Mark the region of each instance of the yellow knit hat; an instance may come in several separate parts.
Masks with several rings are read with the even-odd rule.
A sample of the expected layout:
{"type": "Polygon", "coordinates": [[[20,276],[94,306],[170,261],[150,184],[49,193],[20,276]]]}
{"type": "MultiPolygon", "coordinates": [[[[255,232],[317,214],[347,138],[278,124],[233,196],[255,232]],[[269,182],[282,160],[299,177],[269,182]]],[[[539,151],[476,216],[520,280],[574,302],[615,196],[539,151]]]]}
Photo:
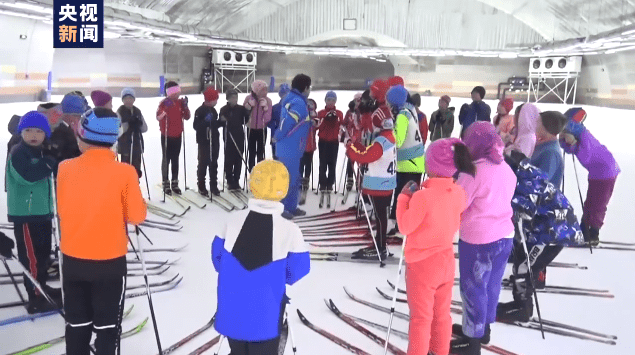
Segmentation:
{"type": "Polygon", "coordinates": [[[252,192],[255,198],[258,199],[274,201],[281,201],[287,194],[289,186],[289,176],[288,171],[284,165],[281,162],[273,160],[264,160],[254,166],[251,173],[250,186],[252,192]]]}

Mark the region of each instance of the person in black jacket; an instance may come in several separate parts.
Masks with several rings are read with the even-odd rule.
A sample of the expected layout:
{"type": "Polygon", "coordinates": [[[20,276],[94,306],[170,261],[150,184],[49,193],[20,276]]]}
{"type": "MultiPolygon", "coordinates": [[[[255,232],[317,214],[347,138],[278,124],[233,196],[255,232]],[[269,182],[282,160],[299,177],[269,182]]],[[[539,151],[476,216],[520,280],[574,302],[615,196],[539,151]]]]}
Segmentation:
{"type": "Polygon", "coordinates": [[[123,103],[118,109],[117,112],[121,120],[121,127],[123,132],[118,140],[118,153],[121,154],[121,162],[127,163],[133,165],[137,172],[139,178],[142,178],[141,162],[142,164],[142,156],[144,149],[144,143],[142,133],[147,132],[147,125],[143,116],[139,108],[134,106],[135,98],[135,93],[133,89],[129,88],[122,89],[121,95],[123,103]]]}
{"type": "Polygon", "coordinates": [[[220,195],[217,185],[217,173],[219,150],[219,134],[218,129],[221,125],[216,109],[214,107],[217,103],[219,96],[218,92],[214,89],[210,87],[204,91],[204,102],[195,112],[193,126],[196,131],[196,139],[198,146],[198,166],[197,173],[199,193],[204,196],[209,196],[205,183],[206,170],[209,168],[210,180],[210,192],[216,196],[220,195]]]}
{"type": "Polygon", "coordinates": [[[241,189],[239,182],[243,163],[244,143],[244,126],[249,120],[249,111],[243,106],[238,104],[238,93],[234,90],[229,90],[226,94],[227,103],[220,111],[220,116],[225,125],[224,131],[225,139],[225,172],[229,190],[241,189]]]}

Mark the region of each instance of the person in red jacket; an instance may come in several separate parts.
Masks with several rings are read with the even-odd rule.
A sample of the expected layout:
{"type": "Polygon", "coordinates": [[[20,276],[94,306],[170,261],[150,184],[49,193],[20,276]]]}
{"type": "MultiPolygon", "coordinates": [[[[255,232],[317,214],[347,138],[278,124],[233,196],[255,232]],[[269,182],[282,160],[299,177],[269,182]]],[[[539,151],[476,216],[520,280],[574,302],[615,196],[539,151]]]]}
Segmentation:
{"type": "Polygon", "coordinates": [[[302,177],[301,194],[298,203],[299,205],[303,205],[306,201],[306,197],[309,187],[309,181],[312,173],[313,161],[313,156],[316,149],[316,131],[318,124],[318,114],[316,110],[318,104],[312,99],[307,99],[309,115],[311,120],[312,126],[310,129],[309,134],[307,138],[305,150],[300,162],[300,176],[302,177]]]}
{"type": "Polygon", "coordinates": [[[419,109],[421,105],[421,99],[420,94],[416,93],[410,96],[410,100],[414,107],[416,111],[419,124],[420,131],[422,136],[422,141],[425,146],[428,136],[427,132],[429,128],[427,118],[425,114],[419,109]]]}
{"type": "MultiPolygon", "coordinates": [[[[341,128],[342,132],[342,137],[341,141],[347,144],[349,141],[354,142],[361,142],[361,114],[359,107],[361,101],[362,93],[355,94],[354,100],[349,102],[349,109],[345,115],[341,128]]],[[[351,191],[352,189],[355,172],[354,167],[354,162],[348,158],[346,170],[346,191],[351,191]]],[[[346,197],[342,200],[345,204],[346,197]]]]}
{"type": "Polygon", "coordinates": [[[339,137],[340,127],[343,120],[343,113],[335,108],[337,100],[336,92],[328,91],[325,98],[326,105],[325,109],[318,111],[319,126],[317,127],[319,140],[318,144],[319,152],[319,185],[322,195],[331,193],[335,180],[335,175],[339,146],[339,137]]]}
{"type": "Polygon", "coordinates": [[[161,134],[161,140],[163,156],[162,161],[162,169],[163,187],[165,194],[169,195],[173,192],[180,195],[181,191],[178,185],[179,159],[182,141],[182,135],[184,127],[184,120],[190,120],[190,112],[187,97],[179,98],[181,91],[180,85],[173,81],[169,81],[165,86],[165,92],[167,97],[160,102],[156,116],[159,123],[161,134]],[[168,168],[171,163],[172,180],[171,185],[168,176],[168,168]]]}

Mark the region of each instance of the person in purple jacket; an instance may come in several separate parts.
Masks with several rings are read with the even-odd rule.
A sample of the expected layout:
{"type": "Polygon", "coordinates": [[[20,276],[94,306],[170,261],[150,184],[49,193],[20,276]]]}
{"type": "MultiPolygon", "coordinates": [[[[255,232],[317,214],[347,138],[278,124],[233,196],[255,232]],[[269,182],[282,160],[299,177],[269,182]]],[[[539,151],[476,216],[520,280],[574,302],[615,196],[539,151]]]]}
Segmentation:
{"type": "Polygon", "coordinates": [[[586,112],[581,108],[571,108],[564,115],[569,119],[564,130],[560,135],[560,145],[566,153],[575,154],[580,162],[588,171],[588,185],[587,196],[583,206],[583,215],[581,221],[581,227],[586,242],[594,246],[599,245],[599,230],[603,226],[608,204],[613,193],[615,182],[620,170],[619,166],[610,151],[595,138],[582,123],[586,117],[586,112]]]}
{"type": "Polygon", "coordinates": [[[460,173],[457,182],[466,192],[467,200],[467,208],[461,216],[459,250],[460,290],[463,303],[463,325],[453,324],[453,334],[460,336],[451,342],[451,353],[457,355],[480,354],[481,344],[489,344],[490,334],[490,324],[496,321],[497,306],[504,272],[513,245],[514,227],[512,220],[513,211],[511,203],[517,183],[516,175],[504,160],[503,154],[504,144],[495,127],[489,122],[479,121],[471,124],[465,132],[464,139],[476,168],[476,176],[460,173]]]}

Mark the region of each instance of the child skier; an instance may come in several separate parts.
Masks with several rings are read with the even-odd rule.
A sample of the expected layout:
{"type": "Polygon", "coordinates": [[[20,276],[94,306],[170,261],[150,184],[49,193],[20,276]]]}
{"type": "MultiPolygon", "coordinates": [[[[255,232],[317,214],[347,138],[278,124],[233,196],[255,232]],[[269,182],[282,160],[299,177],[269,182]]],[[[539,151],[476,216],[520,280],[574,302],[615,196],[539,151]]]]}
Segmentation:
{"type": "MultiPolygon", "coordinates": [[[[359,106],[361,102],[362,93],[355,94],[354,99],[349,104],[349,109],[345,115],[342,125],[343,131],[342,138],[342,142],[346,145],[349,141],[361,143],[361,113],[359,109],[359,106]]],[[[346,191],[342,200],[342,204],[346,202],[348,194],[352,189],[355,175],[354,164],[353,160],[347,159],[346,174],[346,191]]]]}
{"type": "Polygon", "coordinates": [[[384,260],[387,256],[387,223],[390,204],[393,192],[396,186],[396,148],[395,137],[393,133],[394,123],[391,116],[376,122],[382,125],[376,129],[379,131],[370,145],[366,147],[357,142],[349,142],[347,146],[347,157],[359,164],[368,164],[362,183],[362,193],[370,197],[375,208],[376,226],[375,246],[363,248],[353,253],[353,258],[372,260],[380,258],[384,260]]]}
{"type": "Polygon", "coordinates": [[[126,258],[128,241],[127,234],[128,223],[138,225],[145,220],[147,211],[138,182],[138,177],[134,168],[128,164],[116,162],[112,147],[117,141],[121,121],[113,111],[103,108],[96,108],[84,115],[80,121],[78,142],[82,155],[77,158],[65,161],[59,165],[57,192],[61,234],[62,270],[66,324],[66,353],[71,354],[89,354],[92,332],[96,332],[95,353],[113,355],[119,351],[127,267],[126,258]]]}
{"type": "Polygon", "coordinates": [[[599,230],[603,226],[608,204],[612,195],[616,179],[621,170],[610,151],[595,138],[583,124],[587,113],[581,108],[571,108],[565,114],[568,120],[564,130],[560,135],[560,144],[566,153],[575,154],[579,161],[588,171],[588,185],[587,196],[583,206],[583,214],[581,220],[581,226],[586,242],[594,246],[599,244],[599,230]]]}
{"type": "Polygon", "coordinates": [[[219,273],[218,282],[218,301],[215,328],[218,332],[228,338],[232,355],[278,355],[279,338],[288,299],[286,295],[286,285],[292,285],[310,272],[310,256],[299,227],[281,216],[284,207],[279,201],[286,195],[289,184],[289,174],[282,163],[271,160],[266,160],[257,164],[252,171],[250,185],[254,198],[249,200],[249,209],[232,214],[222,233],[216,236],[212,244],[212,259],[215,270],[219,273]]]}
{"type": "Polygon", "coordinates": [[[539,281],[540,275],[561,251],[564,246],[578,246],[584,243],[584,238],[572,207],[562,192],[548,180],[546,174],[539,169],[531,165],[525,155],[519,151],[514,150],[505,159],[517,176],[518,183],[512,201],[515,223],[521,228],[527,242],[527,248],[531,257],[529,261],[526,255],[518,234],[513,251],[513,274],[510,278],[514,301],[498,304],[496,320],[500,322],[527,322],[533,314],[533,301],[532,296],[534,288],[539,281]],[[529,266],[535,279],[530,281],[529,266]]]}
{"type": "Polygon", "coordinates": [[[511,134],[514,127],[514,117],[511,113],[513,108],[514,102],[512,98],[503,98],[499,103],[497,107],[497,114],[494,118],[493,122],[496,129],[498,133],[501,137],[505,146],[511,144],[512,138],[511,134]]]}
{"type": "Polygon", "coordinates": [[[317,104],[313,99],[307,99],[311,126],[306,142],[306,147],[300,162],[300,175],[302,179],[301,194],[298,203],[300,205],[304,205],[306,201],[306,197],[309,187],[310,178],[312,173],[313,162],[313,158],[316,148],[316,130],[319,122],[318,119],[318,114],[316,110],[317,104]]]}
{"type": "Polygon", "coordinates": [[[410,309],[410,321],[408,355],[428,355],[430,351],[435,354],[448,354],[450,345],[452,322],[450,308],[455,269],[454,251],[452,241],[459,228],[461,214],[465,209],[466,195],[462,188],[454,183],[452,177],[458,170],[474,175],[474,169],[467,148],[456,137],[432,142],[426,153],[426,168],[429,178],[422,185],[421,190],[416,182],[410,181],[404,187],[397,201],[397,218],[401,232],[407,235],[405,250],[407,298],[410,309]]]}
{"type": "Polygon", "coordinates": [[[225,173],[229,190],[236,190],[240,189],[240,181],[243,162],[244,144],[245,139],[244,132],[244,127],[247,123],[249,119],[249,113],[242,105],[238,105],[238,93],[234,90],[229,90],[226,94],[227,104],[220,109],[220,119],[223,124],[225,151],[224,163],[225,173]]]}
{"type": "MultiPolygon", "coordinates": [[[[51,252],[53,207],[50,192],[51,186],[50,175],[56,168],[57,163],[53,158],[43,155],[43,141],[51,135],[49,124],[45,116],[35,111],[31,111],[22,116],[17,131],[22,137],[22,141],[13,147],[7,160],[6,173],[7,201],[8,221],[14,223],[14,230],[20,262],[42,286],[45,292],[61,307],[62,302],[60,289],[54,289],[47,285],[49,262],[51,252]]],[[[29,279],[25,277],[24,283],[28,296],[27,310],[29,314],[51,311],[54,307],[35,288],[29,279]]]]}
{"type": "Polygon", "coordinates": [[[448,107],[452,99],[447,95],[443,95],[438,102],[439,109],[431,115],[429,127],[430,135],[430,139],[432,142],[443,138],[448,138],[451,136],[454,126],[454,117],[455,107],[448,107]]]}
{"type": "MultiPolygon", "coordinates": [[[[424,161],[424,146],[417,118],[413,117],[412,112],[405,107],[408,94],[407,90],[401,85],[391,87],[386,96],[394,117],[396,117],[395,127],[394,131],[395,135],[397,151],[397,182],[396,191],[400,191],[410,181],[414,181],[419,184],[425,170],[424,161]]],[[[396,204],[397,195],[393,195],[393,207],[390,214],[390,219],[396,219],[396,204]]]]}
{"type": "Polygon", "coordinates": [[[514,117],[514,127],[511,139],[511,144],[507,145],[504,151],[506,156],[510,155],[513,150],[517,151],[523,154],[527,157],[531,157],[534,151],[536,142],[536,131],[540,117],[540,112],[536,106],[532,103],[526,103],[517,107],[514,117]]]}
{"type": "Polygon", "coordinates": [[[425,114],[420,110],[421,102],[421,98],[420,94],[416,93],[410,96],[410,100],[413,106],[416,113],[417,120],[419,124],[419,129],[422,136],[422,143],[425,145],[427,141],[429,127],[427,118],[425,114]]]}
{"type": "Polygon", "coordinates": [[[216,196],[221,195],[217,185],[218,159],[220,146],[218,129],[222,125],[215,107],[219,98],[219,94],[213,87],[208,87],[204,92],[204,102],[195,112],[193,127],[196,132],[196,141],[198,145],[198,154],[197,185],[199,193],[207,198],[210,193],[216,196]],[[205,183],[206,170],[209,170],[209,183],[210,189],[208,194],[205,183]]]}
{"type": "Polygon", "coordinates": [[[146,132],[148,128],[145,120],[139,108],[134,106],[135,98],[135,91],[130,88],[124,88],[121,94],[123,104],[118,108],[117,113],[121,119],[122,134],[118,140],[118,151],[121,156],[121,162],[127,163],[133,165],[137,172],[139,178],[143,177],[141,168],[144,145],[142,134],[146,132]]]}
{"type": "Polygon", "coordinates": [[[477,86],[472,90],[471,95],[473,102],[470,104],[464,104],[461,108],[459,116],[459,121],[462,126],[461,137],[462,137],[466,129],[473,123],[477,121],[486,121],[491,122],[491,109],[489,105],[482,101],[485,97],[486,91],[482,86],[477,86]]]}
{"type": "Polygon", "coordinates": [[[464,141],[476,170],[476,175],[460,173],[456,183],[464,189],[467,197],[467,207],[461,217],[459,248],[460,288],[463,305],[463,326],[457,324],[453,326],[453,333],[461,337],[451,342],[450,352],[457,355],[468,354],[480,354],[481,343],[488,344],[490,336],[490,324],[496,321],[496,311],[504,272],[513,245],[514,227],[512,220],[513,212],[511,204],[517,181],[515,174],[504,160],[502,152],[504,147],[502,139],[497,133],[495,128],[490,122],[474,122],[465,132],[464,141]]]}
{"type": "Polygon", "coordinates": [[[336,180],[336,170],[339,147],[339,139],[340,127],[343,120],[343,113],[336,109],[337,95],[332,91],[328,91],[325,97],[325,109],[318,111],[319,124],[317,128],[319,140],[318,144],[319,152],[319,187],[321,192],[320,203],[321,208],[325,195],[327,198],[327,206],[330,206],[330,195],[336,180]]]}
{"type": "Polygon", "coordinates": [[[546,111],[541,113],[536,130],[536,144],[529,163],[538,168],[543,172],[547,174],[548,180],[557,187],[560,187],[563,179],[564,169],[563,155],[558,142],[558,135],[563,130],[567,120],[565,116],[561,113],[556,111],[546,111]]]}
{"type": "Polygon", "coordinates": [[[184,125],[183,120],[190,120],[190,114],[187,97],[179,98],[181,91],[180,87],[175,81],[170,81],[165,84],[166,98],[162,100],[158,107],[156,116],[159,123],[161,134],[161,142],[163,154],[162,163],[163,192],[169,196],[173,192],[180,195],[181,191],[178,185],[179,159],[181,148],[184,125]],[[170,183],[168,172],[171,164],[172,179],[170,183]]]}
{"type": "Polygon", "coordinates": [[[271,99],[267,97],[268,90],[268,86],[263,80],[256,80],[251,84],[252,93],[246,97],[243,105],[250,113],[250,117],[248,133],[248,147],[249,157],[248,162],[250,171],[256,163],[265,159],[265,151],[266,129],[267,125],[271,119],[272,113],[272,103],[271,99]]]}

